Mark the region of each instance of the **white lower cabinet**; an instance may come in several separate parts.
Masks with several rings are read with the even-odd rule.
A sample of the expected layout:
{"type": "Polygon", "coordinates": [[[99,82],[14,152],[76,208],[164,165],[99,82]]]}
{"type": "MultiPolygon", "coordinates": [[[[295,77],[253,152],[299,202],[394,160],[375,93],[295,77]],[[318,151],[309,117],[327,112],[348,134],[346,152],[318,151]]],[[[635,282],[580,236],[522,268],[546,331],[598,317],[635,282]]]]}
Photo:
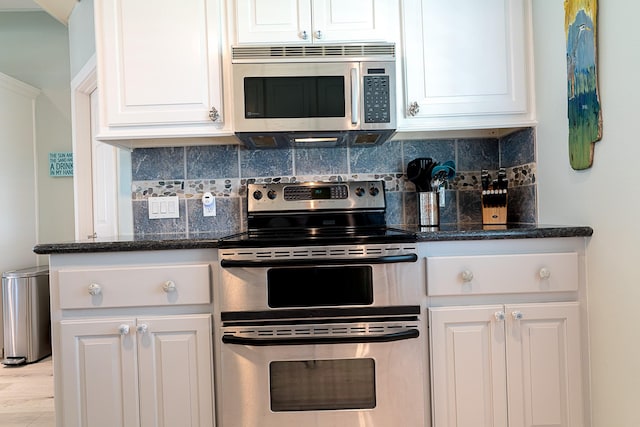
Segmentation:
{"type": "Polygon", "coordinates": [[[430,309],[432,362],[433,414],[435,427],[527,427],[542,426],[583,427],[579,304],[575,302],[553,303],[442,307],[430,309]]]}
{"type": "Polygon", "coordinates": [[[212,319],[212,270],[217,254],[215,250],[195,249],[191,250],[176,250],[65,254],[50,254],[51,317],[56,417],[56,427],[211,427],[215,426],[212,319]]]}
{"type": "Polygon", "coordinates": [[[117,427],[124,426],[213,426],[212,399],[211,314],[194,315],[109,318],[63,320],[60,326],[62,369],[65,375],[62,406],[65,426],[117,427]]]}

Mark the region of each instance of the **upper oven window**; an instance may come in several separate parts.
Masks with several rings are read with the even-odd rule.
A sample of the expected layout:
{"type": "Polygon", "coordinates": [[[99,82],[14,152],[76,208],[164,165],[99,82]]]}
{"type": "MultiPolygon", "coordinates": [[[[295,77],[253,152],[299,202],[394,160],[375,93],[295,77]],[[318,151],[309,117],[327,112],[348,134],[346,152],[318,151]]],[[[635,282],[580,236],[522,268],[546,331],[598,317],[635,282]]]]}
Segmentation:
{"type": "Polygon", "coordinates": [[[267,271],[267,279],[268,305],[273,308],[328,306],[363,305],[371,305],[373,301],[373,293],[372,270],[371,266],[341,266],[337,267],[317,267],[273,268],[267,271]]]}

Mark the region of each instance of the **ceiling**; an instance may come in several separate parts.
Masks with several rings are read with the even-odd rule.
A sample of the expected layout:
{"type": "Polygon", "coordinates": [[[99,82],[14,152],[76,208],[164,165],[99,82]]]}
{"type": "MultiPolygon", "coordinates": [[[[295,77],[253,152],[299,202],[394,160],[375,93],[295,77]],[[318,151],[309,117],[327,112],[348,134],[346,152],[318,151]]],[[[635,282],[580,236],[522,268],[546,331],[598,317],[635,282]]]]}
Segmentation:
{"type": "Polygon", "coordinates": [[[13,11],[39,11],[44,10],[66,26],[67,24],[69,16],[75,5],[79,0],[0,0],[0,12],[13,11]]]}

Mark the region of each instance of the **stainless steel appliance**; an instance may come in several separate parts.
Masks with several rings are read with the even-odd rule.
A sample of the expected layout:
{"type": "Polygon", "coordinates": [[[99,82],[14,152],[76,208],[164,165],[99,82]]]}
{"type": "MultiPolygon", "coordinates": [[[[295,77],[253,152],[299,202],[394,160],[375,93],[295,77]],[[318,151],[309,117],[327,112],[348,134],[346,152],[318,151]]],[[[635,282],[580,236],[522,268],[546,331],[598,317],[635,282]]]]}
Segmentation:
{"type": "Polygon", "coordinates": [[[395,46],[391,43],[372,44],[326,45],[312,46],[288,45],[233,46],[232,52],[233,91],[234,101],[233,118],[237,137],[251,148],[273,148],[293,146],[326,146],[355,145],[362,146],[380,144],[392,136],[396,127],[396,110],[395,106],[396,80],[395,46]]]}
{"type": "Polygon", "coordinates": [[[220,265],[215,318],[217,338],[218,420],[222,427],[257,426],[264,427],[429,426],[429,407],[424,275],[424,267],[417,261],[415,235],[386,227],[384,186],[381,181],[337,183],[249,184],[247,205],[249,232],[220,241],[220,265]]]}

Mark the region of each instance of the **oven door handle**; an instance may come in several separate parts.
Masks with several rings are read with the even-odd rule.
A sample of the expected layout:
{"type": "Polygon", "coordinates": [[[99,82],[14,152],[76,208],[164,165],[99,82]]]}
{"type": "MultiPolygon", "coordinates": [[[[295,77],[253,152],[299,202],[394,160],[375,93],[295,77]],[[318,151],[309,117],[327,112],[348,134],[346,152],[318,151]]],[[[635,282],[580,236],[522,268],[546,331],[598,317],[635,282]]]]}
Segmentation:
{"type": "Polygon", "coordinates": [[[398,341],[409,339],[418,338],[420,334],[418,329],[408,329],[400,332],[396,332],[382,335],[366,336],[357,336],[347,337],[343,336],[337,337],[315,337],[311,336],[307,337],[283,338],[257,338],[241,337],[233,335],[223,335],[222,342],[226,344],[230,344],[254,346],[269,346],[292,345],[307,345],[330,344],[349,344],[372,343],[382,343],[398,341]]]}
{"type": "Polygon", "coordinates": [[[243,260],[232,260],[224,259],[220,261],[221,267],[226,268],[236,267],[239,268],[257,268],[272,267],[295,266],[315,266],[334,265],[357,264],[378,264],[407,263],[416,262],[418,258],[415,253],[362,258],[337,258],[333,259],[329,258],[290,259],[243,260]]]}

